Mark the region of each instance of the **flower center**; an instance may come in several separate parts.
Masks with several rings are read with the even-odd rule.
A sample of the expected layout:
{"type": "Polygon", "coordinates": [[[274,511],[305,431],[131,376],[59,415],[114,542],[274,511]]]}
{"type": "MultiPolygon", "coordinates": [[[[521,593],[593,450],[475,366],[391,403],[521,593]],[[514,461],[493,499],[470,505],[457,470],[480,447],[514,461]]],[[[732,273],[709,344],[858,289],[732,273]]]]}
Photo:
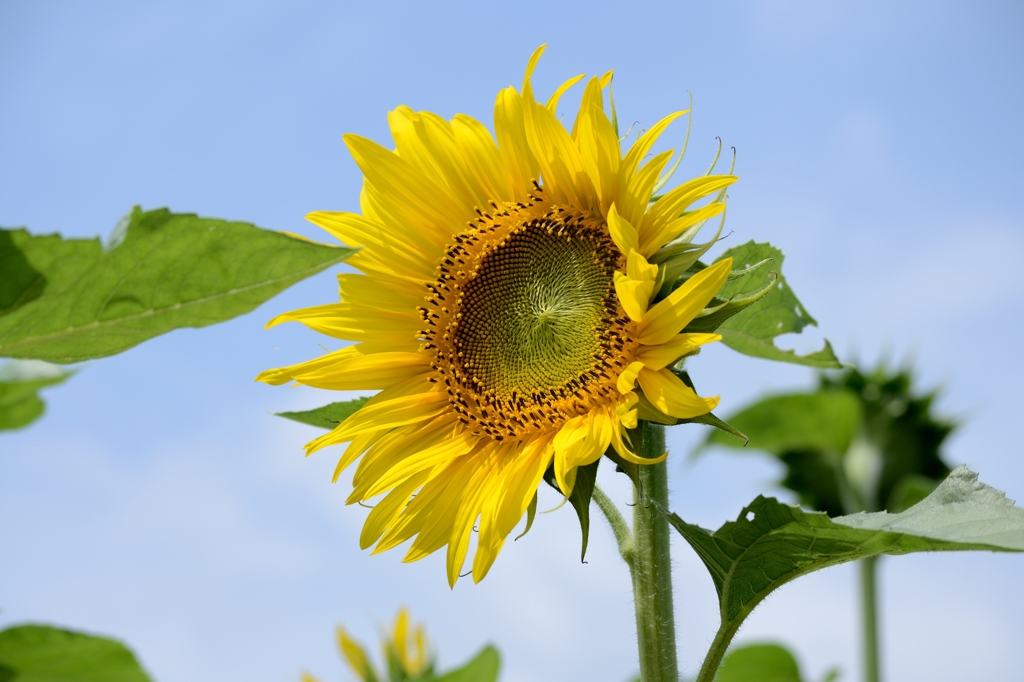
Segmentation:
{"type": "Polygon", "coordinates": [[[614,273],[623,260],[602,219],[556,207],[536,197],[534,203],[495,206],[495,215],[483,213],[468,231],[458,234],[438,268],[439,276],[421,313],[429,328],[423,332],[424,350],[434,351],[436,379],[444,382],[452,404],[466,425],[497,439],[516,438],[551,429],[615,396],[614,378],[628,362],[624,352],[628,337],[623,327],[630,322],[620,311],[614,288],[614,273]]]}

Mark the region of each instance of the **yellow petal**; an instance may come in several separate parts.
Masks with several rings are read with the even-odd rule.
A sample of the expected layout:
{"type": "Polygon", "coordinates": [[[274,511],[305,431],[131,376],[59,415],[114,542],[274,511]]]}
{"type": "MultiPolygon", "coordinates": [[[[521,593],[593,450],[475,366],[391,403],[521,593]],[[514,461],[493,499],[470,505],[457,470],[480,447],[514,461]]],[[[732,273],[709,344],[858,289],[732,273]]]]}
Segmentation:
{"type": "Polygon", "coordinates": [[[654,281],[635,280],[617,271],[614,274],[614,284],[617,298],[627,315],[633,320],[639,322],[647,311],[650,298],[654,288],[654,281]]]}
{"type": "Polygon", "coordinates": [[[680,332],[707,304],[721,288],[731,271],[732,258],[726,258],[708,267],[689,278],[686,282],[667,297],[650,308],[638,325],[638,339],[642,345],[659,345],[665,343],[680,332]]]}
{"type": "Polygon", "coordinates": [[[634,389],[640,370],[644,367],[644,363],[638,361],[634,361],[629,364],[626,369],[622,371],[617,379],[617,388],[620,393],[625,394],[630,393],[634,389]]]}
{"type": "Polygon", "coordinates": [[[524,103],[520,94],[514,88],[510,87],[499,92],[495,103],[494,118],[495,135],[504,167],[508,169],[515,201],[525,201],[532,190],[532,180],[540,176],[539,166],[527,140],[524,117],[524,103]]]}
{"type": "Polygon", "coordinates": [[[610,206],[607,215],[607,220],[610,235],[621,253],[627,255],[633,251],[640,252],[638,231],[632,226],[632,224],[619,215],[618,210],[614,204],[610,206]]]}
{"type": "Polygon", "coordinates": [[[655,370],[645,368],[640,371],[638,378],[645,397],[662,412],[677,418],[686,419],[706,414],[715,408],[719,401],[718,395],[712,398],[701,398],[678,377],[667,369],[655,370]]]}
{"type": "Polygon", "coordinates": [[[721,340],[721,335],[704,333],[689,333],[677,335],[664,344],[653,346],[641,346],[638,353],[638,359],[648,368],[654,370],[662,369],[694,351],[701,345],[721,340]]]}

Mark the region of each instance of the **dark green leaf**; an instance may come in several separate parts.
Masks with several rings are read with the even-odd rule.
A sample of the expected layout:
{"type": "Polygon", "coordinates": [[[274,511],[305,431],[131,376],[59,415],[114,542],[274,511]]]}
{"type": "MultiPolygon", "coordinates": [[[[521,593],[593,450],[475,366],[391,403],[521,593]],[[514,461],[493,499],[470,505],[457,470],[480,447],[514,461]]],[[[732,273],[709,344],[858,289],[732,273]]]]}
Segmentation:
{"type": "Polygon", "coordinates": [[[486,646],[469,662],[460,668],[446,673],[437,678],[435,682],[496,682],[500,671],[500,656],[497,650],[492,646],[486,646]]]}
{"type": "Polygon", "coordinates": [[[171,213],[165,209],[144,212],[136,207],[115,230],[106,250],[97,239],[63,239],[56,235],[32,236],[22,229],[0,231],[0,341],[0,356],[39,359],[65,364],[115,354],[175,328],[202,327],[245,314],[289,286],[349,257],[355,250],[316,243],[242,223],[171,213]]]}
{"type": "MultiPolygon", "coordinates": [[[[596,482],[596,475],[601,458],[588,465],[577,467],[576,478],[572,492],[567,499],[575,510],[577,514],[581,528],[582,539],[581,556],[581,561],[585,560],[589,537],[589,518],[590,504],[596,482]]],[[[549,468],[544,476],[547,483],[564,495],[558,487],[553,468],[549,468]]]]}
{"type": "Polygon", "coordinates": [[[369,399],[368,396],[347,401],[332,403],[322,407],[307,411],[297,412],[288,412],[276,413],[276,415],[306,424],[326,429],[332,429],[360,409],[369,399]]]}
{"type": "MultiPolygon", "coordinates": [[[[827,340],[822,350],[800,357],[793,351],[785,351],[774,345],[774,339],[781,334],[801,332],[805,326],[817,324],[792,291],[781,272],[784,257],[782,252],[769,244],[751,242],[728,250],[719,258],[732,257],[736,268],[748,268],[767,259],[774,261],[774,271],[778,278],[771,290],[753,304],[739,311],[721,324],[716,330],[722,335],[724,343],[735,350],[750,356],[823,368],[842,368],[827,340]]],[[[728,281],[717,297],[723,300],[751,295],[762,290],[770,277],[765,275],[763,268],[753,269],[747,276],[728,281]]],[[[697,318],[684,331],[712,331],[697,318]]]]}
{"type": "Polygon", "coordinates": [[[0,680],[5,673],[12,682],[150,682],[148,677],[130,650],[120,643],[110,639],[40,625],[22,625],[0,631],[0,680]]]}
{"type": "Polygon", "coordinates": [[[695,550],[711,574],[719,596],[722,627],[733,631],[769,593],[791,580],[823,568],[879,554],[902,554],[921,551],[961,550],[1024,551],[1024,509],[1017,507],[1001,492],[977,481],[977,475],[962,466],[955,470],[935,491],[919,504],[902,513],[862,513],[831,519],[824,513],[805,511],[759,495],[737,518],[713,532],[686,523],[675,514],[667,513],[670,522],[695,550]]]}
{"type": "Polygon", "coordinates": [[[715,682],[802,682],[798,664],[792,653],[782,646],[775,644],[755,644],[736,648],[729,651],[723,661],[715,682]]]}
{"type": "Polygon", "coordinates": [[[37,394],[40,389],[62,383],[72,374],[59,367],[41,361],[29,360],[11,360],[0,367],[0,430],[20,428],[27,425],[42,415],[44,410],[44,403],[37,394]]]}

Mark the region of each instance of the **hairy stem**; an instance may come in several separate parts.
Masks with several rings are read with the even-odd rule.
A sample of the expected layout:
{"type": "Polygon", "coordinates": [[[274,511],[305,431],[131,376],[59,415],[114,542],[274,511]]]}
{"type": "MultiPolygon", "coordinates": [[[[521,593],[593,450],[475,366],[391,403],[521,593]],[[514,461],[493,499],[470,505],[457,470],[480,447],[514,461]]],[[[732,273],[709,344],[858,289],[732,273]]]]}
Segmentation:
{"type": "Polygon", "coordinates": [[[859,560],[861,587],[864,678],[865,682],[880,682],[879,640],[876,583],[877,565],[878,555],[859,560]]]}
{"type": "MultiPolygon", "coordinates": [[[[668,506],[667,464],[662,463],[639,466],[639,489],[635,492],[632,573],[640,667],[642,682],[678,682],[670,553],[670,528],[667,519],[650,501],[656,501],[664,507],[668,506]]],[[[632,442],[643,458],[656,458],[665,452],[665,434],[663,426],[642,421],[632,435],[632,442]]]]}
{"type": "Polygon", "coordinates": [[[609,523],[611,527],[619,549],[620,554],[629,567],[632,575],[635,548],[632,534],[627,522],[615,506],[613,501],[595,484],[592,498],[609,523]]]}

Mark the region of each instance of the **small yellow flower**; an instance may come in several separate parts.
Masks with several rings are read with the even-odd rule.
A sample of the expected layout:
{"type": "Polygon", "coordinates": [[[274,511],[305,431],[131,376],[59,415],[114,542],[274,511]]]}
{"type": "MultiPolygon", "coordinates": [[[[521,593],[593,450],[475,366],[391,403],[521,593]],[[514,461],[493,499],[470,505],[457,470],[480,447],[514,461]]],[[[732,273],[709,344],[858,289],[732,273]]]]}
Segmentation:
{"type": "Polygon", "coordinates": [[[635,427],[640,394],[659,411],[682,420],[709,413],[719,399],[700,397],[667,368],[719,335],[680,333],[721,288],[731,269],[729,258],[702,270],[659,301],[658,250],[724,212],[724,189],[738,179],[732,175],[705,175],[686,182],[652,203],[652,196],[673,154],[670,150],[646,160],[656,140],[685,110],[663,118],[624,152],[603,104],[612,73],[588,81],[573,128],[565,129],[556,116],[560,96],[583,76],[568,80],[543,105],[536,100],[530,79],[544,47],[531,56],[521,92],[509,86],[497,95],[493,136],[482,123],[460,113],[450,120],[402,106],[388,114],[396,151],[350,133],[344,140],[364,175],[360,214],[316,212],[307,217],[349,246],[363,247],[349,262],[362,273],[339,275],[340,303],[293,311],[270,322],[299,321],[319,332],[355,343],[312,361],[262,373],[258,379],[275,385],[290,381],[331,390],[380,390],[361,409],[328,434],[307,444],[307,454],[329,445],[348,443],[334,476],[359,459],[349,504],[380,497],[365,523],[360,543],[379,552],[412,540],[404,559],[413,562],[447,545],[447,574],[453,586],[463,567],[474,526],[479,528],[472,571],[475,582],[483,578],[533,499],[543,474],[551,465],[562,492],[571,492],[578,467],[595,462],[611,445],[623,459],[642,465],[653,462],[633,453],[623,430],[635,427]]]}
{"type": "MultiPolygon", "coordinates": [[[[338,647],[345,661],[362,682],[378,682],[415,680],[431,669],[424,627],[420,624],[410,628],[410,618],[408,609],[404,607],[400,609],[390,635],[382,638],[383,652],[387,668],[383,674],[374,669],[371,660],[363,646],[349,636],[342,626],[337,629],[338,647]]],[[[319,682],[319,680],[308,673],[302,673],[302,682],[319,682]]]]}

